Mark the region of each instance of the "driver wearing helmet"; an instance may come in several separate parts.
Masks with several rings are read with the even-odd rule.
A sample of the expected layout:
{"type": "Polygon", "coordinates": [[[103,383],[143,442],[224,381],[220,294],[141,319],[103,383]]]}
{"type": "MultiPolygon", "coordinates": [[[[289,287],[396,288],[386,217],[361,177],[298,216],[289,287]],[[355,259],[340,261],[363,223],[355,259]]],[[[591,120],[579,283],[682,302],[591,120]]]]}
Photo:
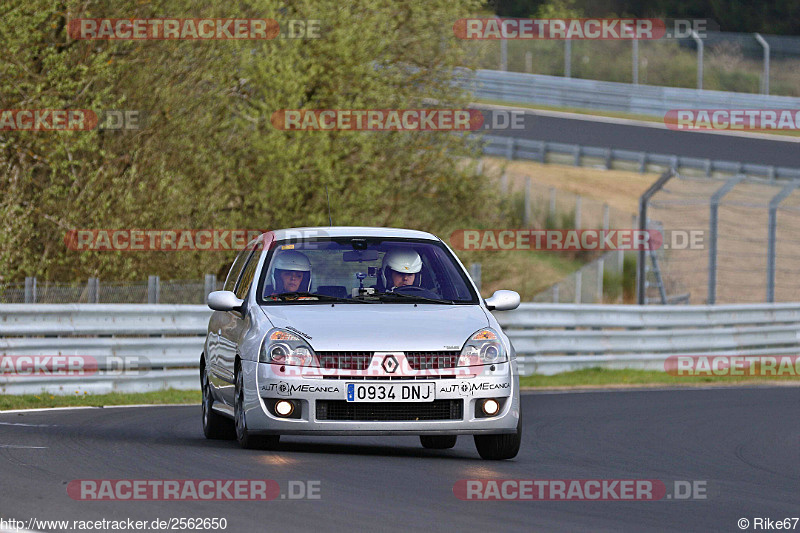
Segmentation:
{"type": "Polygon", "coordinates": [[[311,264],[308,258],[303,254],[297,251],[283,251],[276,256],[271,279],[273,285],[266,287],[265,294],[275,295],[290,292],[309,292],[311,284],[311,264]]]}
{"type": "Polygon", "coordinates": [[[380,272],[380,276],[383,287],[388,291],[393,291],[397,288],[407,286],[421,286],[421,278],[422,262],[419,254],[411,249],[405,248],[391,250],[385,254],[380,272]]]}

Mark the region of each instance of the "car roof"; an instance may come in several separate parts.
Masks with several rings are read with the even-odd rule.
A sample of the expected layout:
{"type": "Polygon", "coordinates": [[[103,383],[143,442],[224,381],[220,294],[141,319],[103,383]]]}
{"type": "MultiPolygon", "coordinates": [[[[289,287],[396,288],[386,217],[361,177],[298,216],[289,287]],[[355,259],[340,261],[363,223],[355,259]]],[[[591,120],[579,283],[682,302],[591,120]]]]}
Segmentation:
{"type": "Polygon", "coordinates": [[[397,228],[373,227],[351,226],[322,226],[318,227],[309,227],[287,228],[273,231],[276,240],[293,239],[297,239],[302,234],[308,234],[309,237],[374,237],[405,238],[431,240],[440,240],[436,236],[430,233],[416,230],[397,228]]]}

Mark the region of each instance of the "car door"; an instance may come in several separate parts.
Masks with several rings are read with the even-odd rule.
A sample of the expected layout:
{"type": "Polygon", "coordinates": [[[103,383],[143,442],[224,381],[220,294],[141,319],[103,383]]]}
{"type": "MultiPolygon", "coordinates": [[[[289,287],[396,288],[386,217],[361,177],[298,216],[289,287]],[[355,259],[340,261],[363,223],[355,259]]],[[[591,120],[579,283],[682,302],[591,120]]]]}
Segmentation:
{"type": "MultiPolygon", "coordinates": [[[[230,323],[234,317],[232,312],[214,311],[210,319],[206,345],[206,359],[209,377],[209,381],[219,397],[222,390],[230,387],[231,381],[222,361],[226,359],[231,348],[221,334],[223,330],[230,328],[230,323]]],[[[238,255],[234,261],[224,283],[223,289],[234,293],[243,271],[253,253],[256,246],[256,242],[251,242],[238,255]]]]}
{"type": "MultiPolygon", "coordinates": [[[[250,325],[250,315],[251,309],[246,306],[243,312],[231,311],[225,313],[225,319],[220,325],[217,363],[220,380],[224,382],[220,390],[224,402],[232,406],[235,394],[235,360],[238,353],[238,346],[250,325]]],[[[263,240],[259,239],[253,242],[253,248],[250,253],[234,288],[237,297],[247,302],[249,292],[254,281],[255,272],[257,268],[263,248],[263,240]]]]}

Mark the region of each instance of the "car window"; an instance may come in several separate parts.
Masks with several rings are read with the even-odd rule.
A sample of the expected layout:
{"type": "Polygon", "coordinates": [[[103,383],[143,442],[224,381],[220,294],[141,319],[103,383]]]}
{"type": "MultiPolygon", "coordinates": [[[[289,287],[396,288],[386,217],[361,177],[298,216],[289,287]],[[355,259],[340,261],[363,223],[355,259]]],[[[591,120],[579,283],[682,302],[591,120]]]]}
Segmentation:
{"type": "MultiPolygon", "coordinates": [[[[311,293],[315,295],[351,299],[358,295],[361,289],[368,289],[375,293],[393,292],[395,288],[387,277],[386,263],[387,255],[394,250],[414,254],[421,260],[421,268],[411,282],[417,287],[411,294],[437,300],[446,300],[455,303],[477,303],[477,297],[468,282],[466,275],[443,245],[434,241],[396,238],[380,238],[338,237],[324,240],[310,240],[286,244],[282,241],[277,243],[269,257],[262,272],[260,284],[261,290],[260,298],[267,302],[288,303],[283,299],[276,296],[288,291],[279,279],[276,265],[281,262],[281,255],[288,254],[299,264],[310,265],[310,271],[293,291],[311,293]]],[[[308,303],[317,299],[301,298],[296,301],[308,303]]],[[[320,297],[319,302],[330,301],[320,297]]],[[[391,301],[397,303],[398,299],[380,301],[391,301]]],[[[397,292],[411,292],[405,289],[397,292]]]]}
{"type": "Polygon", "coordinates": [[[239,279],[241,272],[256,244],[255,242],[251,242],[238,254],[230,269],[223,286],[223,290],[233,292],[239,279]]]}
{"type": "Polygon", "coordinates": [[[237,298],[244,299],[252,283],[256,269],[258,265],[260,253],[263,248],[263,244],[261,240],[259,240],[255,248],[248,257],[247,263],[242,272],[241,278],[236,286],[235,291],[237,298]]]}

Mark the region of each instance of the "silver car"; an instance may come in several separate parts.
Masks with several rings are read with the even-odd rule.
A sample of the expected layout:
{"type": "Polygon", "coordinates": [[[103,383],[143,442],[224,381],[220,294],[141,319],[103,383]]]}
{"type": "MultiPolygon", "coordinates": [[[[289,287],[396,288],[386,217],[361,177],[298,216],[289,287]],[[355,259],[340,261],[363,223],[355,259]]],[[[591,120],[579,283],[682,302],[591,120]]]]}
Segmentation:
{"type": "Polygon", "coordinates": [[[444,242],[432,234],[413,230],[361,227],[320,227],[270,231],[249,243],[234,261],[222,289],[209,295],[208,305],[213,310],[200,366],[203,401],[203,429],[207,438],[236,438],[244,448],[272,448],[283,435],[419,435],[423,447],[437,449],[453,448],[458,435],[472,435],[481,458],[508,459],[517,456],[521,440],[519,383],[514,349],[490,311],[516,309],[520,296],[512,291],[498,291],[484,301],[460,261],[444,242]]]}

